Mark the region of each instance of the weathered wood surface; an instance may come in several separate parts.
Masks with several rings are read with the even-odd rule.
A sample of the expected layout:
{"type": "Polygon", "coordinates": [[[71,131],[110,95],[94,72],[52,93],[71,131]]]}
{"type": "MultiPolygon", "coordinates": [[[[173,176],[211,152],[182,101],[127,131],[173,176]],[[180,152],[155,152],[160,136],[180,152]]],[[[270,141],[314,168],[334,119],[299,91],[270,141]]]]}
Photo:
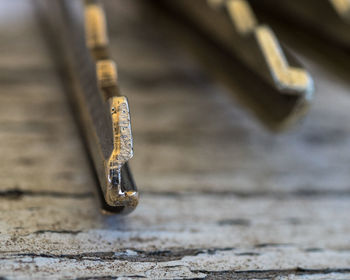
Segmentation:
{"type": "Polygon", "coordinates": [[[317,84],[317,96],[308,118],[295,129],[280,136],[267,132],[231,98],[224,88],[210,81],[194,61],[154,26],[144,25],[134,1],[122,1],[110,12],[113,52],[118,63],[121,87],[130,100],[135,144],[135,157],[131,163],[141,194],[141,202],[136,211],[125,218],[101,215],[97,208],[98,203],[93,195],[94,181],[60,83],[54,72],[54,67],[35,23],[29,1],[8,1],[1,2],[0,19],[1,50],[0,55],[0,137],[1,141],[0,196],[0,278],[94,278],[107,277],[165,279],[193,278],[264,279],[350,279],[350,172],[350,129],[347,123],[350,118],[349,83],[305,58],[317,84]]]}

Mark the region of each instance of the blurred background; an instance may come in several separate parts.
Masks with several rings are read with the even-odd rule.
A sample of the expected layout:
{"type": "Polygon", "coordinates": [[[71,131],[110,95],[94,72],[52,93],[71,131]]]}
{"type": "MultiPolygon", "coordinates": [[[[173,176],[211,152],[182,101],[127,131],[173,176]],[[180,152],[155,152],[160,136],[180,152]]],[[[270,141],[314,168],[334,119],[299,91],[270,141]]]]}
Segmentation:
{"type": "MultiPolygon", "coordinates": [[[[100,215],[97,200],[92,193],[96,183],[51,52],[41,31],[35,1],[19,1],[1,0],[0,5],[0,182],[0,212],[1,276],[20,277],[32,271],[32,277],[59,275],[79,277],[140,275],[154,279],[241,277],[263,277],[284,277],[306,275],[318,279],[331,272],[331,279],[349,279],[350,257],[350,187],[350,126],[350,71],[348,10],[342,18],[335,9],[328,13],[331,1],[251,1],[250,5],[258,21],[269,25],[283,47],[313,79],[315,91],[308,110],[301,119],[287,120],[294,102],[283,98],[248,65],[199,25],[167,1],[104,1],[112,55],[117,63],[121,91],[128,97],[131,111],[135,155],[130,164],[141,195],[139,208],[126,218],[100,215]],[[239,276],[236,271],[247,271],[248,276],[239,276]],[[33,261],[23,264],[28,256],[33,261]],[[268,276],[265,270],[275,270],[268,276]],[[104,263],[102,268],[94,259],[104,263]]],[[[228,16],[219,10],[220,17],[228,16]]],[[[212,21],[213,28],[221,28],[212,21]]]]}

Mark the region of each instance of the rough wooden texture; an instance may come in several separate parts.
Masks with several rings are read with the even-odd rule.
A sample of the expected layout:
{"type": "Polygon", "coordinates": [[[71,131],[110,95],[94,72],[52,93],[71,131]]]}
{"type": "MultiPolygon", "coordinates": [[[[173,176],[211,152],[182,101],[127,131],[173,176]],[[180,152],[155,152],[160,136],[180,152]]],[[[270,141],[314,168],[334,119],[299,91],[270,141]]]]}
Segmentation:
{"type": "Polygon", "coordinates": [[[154,26],[144,25],[135,1],[119,1],[110,13],[113,53],[118,63],[122,91],[128,96],[131,107],[135,145],[135,157],[131,163],[141,194],[141,202],[136,211],[128,217],[104,216],[99,213],[96,199],[93,195],[94,181],[74,123],[67,107],[66,99],[43,41],[35,24],[29,1],[1,1],[0,18],[0,35],[2,39],[0,58],[0,137],[1,141],[0,196],[0,278],[121,278],[177,279],[181,278],[234,279],[350,279],[350,196],[349,181],[350,145],[349,82],[304,57],[316,81],[318,92],[308,118],[295,129],[282,135],[267,132],[244,110],[235,102],[224,88],[210,80],[191,57],[154,26]]]}

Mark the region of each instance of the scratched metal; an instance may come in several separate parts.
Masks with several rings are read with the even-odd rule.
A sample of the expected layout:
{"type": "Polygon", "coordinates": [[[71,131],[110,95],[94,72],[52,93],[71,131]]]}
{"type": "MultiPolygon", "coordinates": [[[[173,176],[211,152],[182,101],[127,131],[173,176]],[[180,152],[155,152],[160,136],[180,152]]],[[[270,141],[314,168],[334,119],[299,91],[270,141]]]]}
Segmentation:
{"type": "Polygon", "coordinates": [[[48,41],[55,42],[56,46],[50,45],[53,55],[60,67],[62,76],[68,88],[69,96],[72,100],[73,109],[82,128],[83,137],[87,144],[98,178],[104,200],[103,209],[109,212],[129,213],[138,205],[138,193],[127,163],[133,155],[133,149],[129,108],[127,98],[120,95],[115,62],[109,57],[106,24],[102,6],[96,1],[86,1],[84,5],[81,1],[51,1],[47,3],[39,0],[37,5],[40,10],[42,28],[48,41]]]}

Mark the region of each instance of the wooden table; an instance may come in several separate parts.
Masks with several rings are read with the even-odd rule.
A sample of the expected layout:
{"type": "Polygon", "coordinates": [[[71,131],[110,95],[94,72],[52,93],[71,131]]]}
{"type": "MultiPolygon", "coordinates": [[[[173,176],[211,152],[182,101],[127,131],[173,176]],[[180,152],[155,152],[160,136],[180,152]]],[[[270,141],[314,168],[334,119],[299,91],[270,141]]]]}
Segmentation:
{"type": "Polygon", "coordinates": [[[93,191],[95,183],[88,161],[67,103],[64,91],[37,25],[30,1],[1,1],[0,18],[0,125],[0,277],[12,279],[65,278],[98,279],[120,278],[180,279],[346,279],[350,279],[350,125],[350,94],[349,72],[337,72],[299,53],[315,78],[317,94],[309,115],[303,122],[289,132],[277,135],[264,129],[249,111],[244,110],[224,86],[210,78],[193,58],[162,29],[147,21],[135,1],[118,1],[108,13],[113,54],[118,64],[122,91],[130,98],[135,146],[135,156],[131,164],[141,195],[140,206],[128,217],[106,216],[100,214],[93,191]]]}

